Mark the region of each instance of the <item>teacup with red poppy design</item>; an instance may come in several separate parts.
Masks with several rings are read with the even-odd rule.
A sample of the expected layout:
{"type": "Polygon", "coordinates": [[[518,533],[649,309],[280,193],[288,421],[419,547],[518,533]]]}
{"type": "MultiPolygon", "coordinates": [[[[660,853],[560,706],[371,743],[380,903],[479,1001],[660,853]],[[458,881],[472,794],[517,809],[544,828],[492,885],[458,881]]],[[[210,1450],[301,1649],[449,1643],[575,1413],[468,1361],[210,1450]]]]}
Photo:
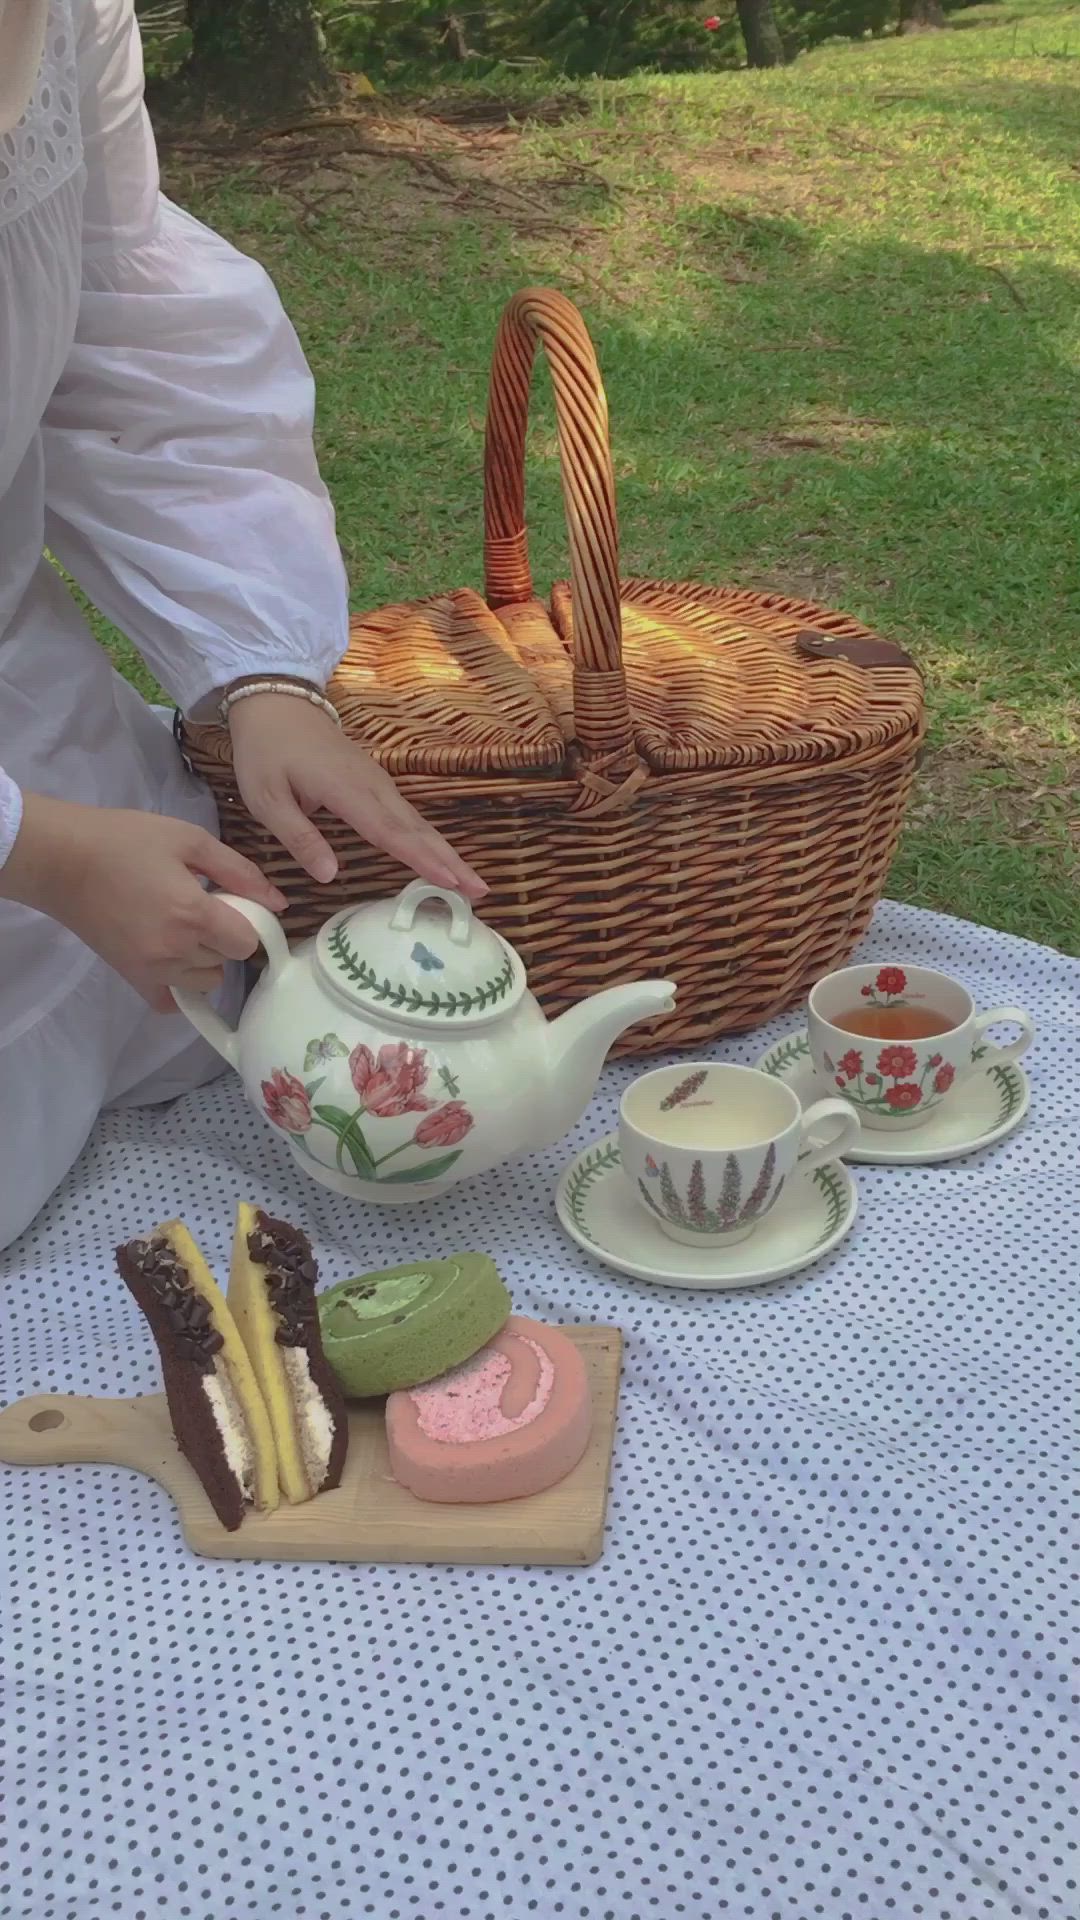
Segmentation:
{"type": "Polygon", "coordinates": [[[988,1053],[1001,1061],[1015,1061],[1028,1051],[1036,1034],[1031,1016],[1018,1008],[1001,1007],[979,1014],[965,986],[945,973],[915,965],[871,963],[838,970],[819,981],[808,998],[808,1023],[811,1052],[822,1087],[857,1107],[863,1127],[890,1132],[916,1129],[933,1115],[988,1053]],[[987,1037],[990,1029],[1002,1025],[1020,1027],[1019,1037],[999,1047],[987,1037]]]}

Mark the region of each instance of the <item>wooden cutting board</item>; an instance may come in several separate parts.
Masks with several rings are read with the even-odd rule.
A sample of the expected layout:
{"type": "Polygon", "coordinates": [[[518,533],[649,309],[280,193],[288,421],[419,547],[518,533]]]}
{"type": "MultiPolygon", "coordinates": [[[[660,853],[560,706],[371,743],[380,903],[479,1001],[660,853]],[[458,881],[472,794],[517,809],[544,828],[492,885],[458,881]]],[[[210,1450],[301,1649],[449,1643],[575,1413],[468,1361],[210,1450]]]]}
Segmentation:
{"type": "Polygon", "coordinates": [[[22,1466],[98,1463],[134,1468],[158,1481],[175,1500],[184,1537],[192,1550],[203,1556],[249,1560],[500,1565],[589,1565],[601,1556],[621,1365],[622,1335],[615,1327],[563,1328],[581,1351],[588,1371],[593,1403],[593,1433],[584,1459],[566,1480],[543,1494],[492,1505],[452,1506],[420,1501],[394,1481],[390,1472],[382,1402],[350,1408],[350,1444],[341,1487],[300,1506],[283,1505],[271,1515],[250,1515],[234,1533],[223,1529],[194,1472],[176,1447],[164,1394],[126,1399],[50,1395],[21,1399],[0,1412],[0,1462],[22,1466]]]}

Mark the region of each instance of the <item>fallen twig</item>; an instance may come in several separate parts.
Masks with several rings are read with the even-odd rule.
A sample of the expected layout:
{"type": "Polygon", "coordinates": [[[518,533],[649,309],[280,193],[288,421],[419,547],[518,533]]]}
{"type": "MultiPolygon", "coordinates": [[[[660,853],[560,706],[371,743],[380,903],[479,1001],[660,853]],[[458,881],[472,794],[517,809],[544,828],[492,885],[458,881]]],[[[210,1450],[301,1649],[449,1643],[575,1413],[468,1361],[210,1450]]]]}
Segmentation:
{"type": "Polygon", "coordinates": [[[983,263],[987,271],[996,275],[1003,283],[1014,301],[1021,310],[1027,311],[1027,303],[1014,283],[1002,268],[992,263],[983,263]]]}

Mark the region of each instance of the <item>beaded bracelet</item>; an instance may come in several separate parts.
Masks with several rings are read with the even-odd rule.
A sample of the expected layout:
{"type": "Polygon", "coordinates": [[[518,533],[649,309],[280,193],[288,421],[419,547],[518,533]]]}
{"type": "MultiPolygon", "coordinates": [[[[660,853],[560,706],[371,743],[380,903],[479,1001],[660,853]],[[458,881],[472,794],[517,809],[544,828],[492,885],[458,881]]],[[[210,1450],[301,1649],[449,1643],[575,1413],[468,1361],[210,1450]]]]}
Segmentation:
{"type": "Polygon", "coordinates": [[[314,687],[294,681],[268,679],[245,682],[226,691],[218,706],[218,714],[222,725],[227,725],[230,711],[233,705],[246,697],[263,694],[285,694],[299,697],[318,707],[330,716],[340,728],[342,723],[339,713],[331,701],[314,687]]]}

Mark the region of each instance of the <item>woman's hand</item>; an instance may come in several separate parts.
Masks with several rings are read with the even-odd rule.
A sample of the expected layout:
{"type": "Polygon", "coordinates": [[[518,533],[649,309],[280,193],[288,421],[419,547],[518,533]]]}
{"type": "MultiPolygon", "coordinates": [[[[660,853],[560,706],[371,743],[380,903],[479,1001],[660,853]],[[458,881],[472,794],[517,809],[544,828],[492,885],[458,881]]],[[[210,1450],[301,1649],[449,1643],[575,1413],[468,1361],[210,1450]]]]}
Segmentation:
{"type": "Polygon", "coordinates": [[[371,845],[387,853],[430,883],[459,891],[476,903],[488,891],[485,883],[399,793],[392,779],[357,745],[349,740],[326,712],[293,694],[260,693],[236,702],[228,715],[237,783],[248,810],[318,882],[327,883],[337,874],[336,856],[309,816],[321,808],[332,813],[371,845]]]}
{"type": "Polygon", "coordinates": [[[0,895],[36,909],[68,927],[130,983],[157,1011],[174,1012],[171,985],[206,994],[221,984],[225,960],[247,960],[257,948],[257,937],[248,922],[203,888],[199,877],[279,913],[287,903],[253,864],[198,827],[159,815],[87,806],[27,794],[18,839],[0,872],[0,895]]]}

